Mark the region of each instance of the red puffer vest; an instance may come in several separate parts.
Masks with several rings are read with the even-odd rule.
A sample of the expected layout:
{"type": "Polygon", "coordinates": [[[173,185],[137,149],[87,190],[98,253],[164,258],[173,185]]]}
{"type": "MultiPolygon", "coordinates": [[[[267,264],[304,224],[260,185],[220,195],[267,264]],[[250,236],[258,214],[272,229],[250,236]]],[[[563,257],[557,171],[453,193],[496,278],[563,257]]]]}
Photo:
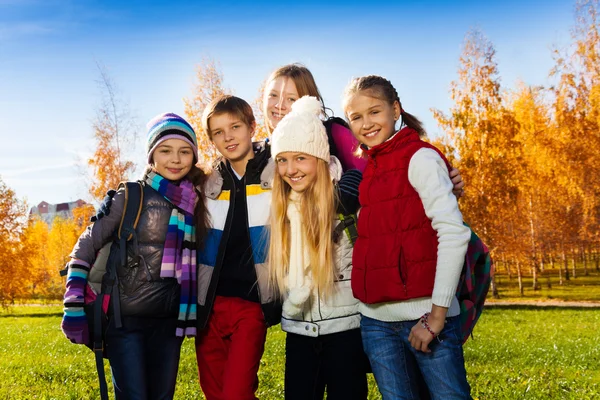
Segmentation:
{"type": "Polygon", "coordinates": [[[450,170],[448,162],[438,149],[420,139],[417,132],[410,128],[404,128],[391,139],[366,151],[369,158],[359,189],[359,197],[361,209],[357,224],[358,236],[354,249],[351,282],[354,296],[362,302],[369,304],[405,300],[413,298],[432,296],[436,269],[438,240],[436,231],[432,228],[431,221],[426,215],[418,194],[409,182],[408,169],[411,157],[420,149],[425,147],[434,149],[442,156],[450,170]]]}

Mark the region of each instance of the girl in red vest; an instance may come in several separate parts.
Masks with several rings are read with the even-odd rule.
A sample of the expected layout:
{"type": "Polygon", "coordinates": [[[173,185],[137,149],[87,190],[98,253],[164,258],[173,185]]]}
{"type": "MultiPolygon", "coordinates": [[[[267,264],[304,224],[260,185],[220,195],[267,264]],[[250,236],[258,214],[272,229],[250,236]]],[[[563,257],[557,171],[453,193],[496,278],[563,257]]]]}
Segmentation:
{"type": "Polygon", "coordinates": [[[352,288],[355,297],[360,300],[361,330],[364,349],[368,356],[383,399],[419,399],[419,374],[433,399],[470,399],[470,388],[466,378],[459,319],[460,307],[455,295],[471,232],[463,223],[449,175],[450,166],[444,156],[433,146],[420,139],[425,133],[419,120],[402,109],[397,92],[387,79],[377,76],[366,76],[353,80],[345,90],[344,110],[354,136],[360,141],[368,161],[359,190],[361,209],[358,221],[358,238],[353,252],[352,288]]]}

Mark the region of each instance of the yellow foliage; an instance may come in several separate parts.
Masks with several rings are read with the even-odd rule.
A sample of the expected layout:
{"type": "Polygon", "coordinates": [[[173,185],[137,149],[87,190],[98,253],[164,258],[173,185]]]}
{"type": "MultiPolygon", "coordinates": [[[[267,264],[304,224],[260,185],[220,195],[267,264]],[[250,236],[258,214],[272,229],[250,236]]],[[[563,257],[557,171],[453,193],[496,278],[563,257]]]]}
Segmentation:
{"type": "Polygon", "coordinates": [[[573,34],[572,53],[558,57],[550,76],[558,82],[550,88],[530,87],[520,82],[514,91],[502,92],[494,47],[479,31],[472,31],[467,34],[456,81],[452,82],[450,92],[454,104],[447,114],[439,110],[432,110],[435,118],[447,135],[433,142],[446,154],[457,158],[452,162],[460,171],[466,184],[464,198],[459,201],[465,219],[491,248],[496,258],[511,262],[520,270],[521,265],[531,268],[536,288],[538,268],[549,260],[565,259],[568,252],[573,259],[578,252],[590,254],[600,248],[600,89],[600,39],[596,0],[578,3],[578,24],[573,34]]]}
{"type": "Polygon", "coordinates": [[[97,116],[93,124],[95,143],[95,151],[93,155],[87,162],[93,173],[93,181],[90,187],[90,193],[94,199],[101,202],[108,190],[117,188],[120,182],[127,180],[128,174],[134,170],[133,162],[125,159],[125,146],[134,142],[136,135],[131,118],[128,117],[126,107],[119,100],[113,83],[104,66],[98,65],[100,76],[99,85],[102,91],[103,99],[103,104],[97,111],[97,116]]]}
{"type": "Polygon", "coordinates": [[[95,215],[95,211],[94,207],[90,204],[86,204],[76,208],[72,210],[73,219],[80,229],[78,234],[82,233],[85,228],[89,225],[91,217],[95,215]]]}
{"type": "Polygon", "coordinates": [[[101,201],[108,190],[117,188],[119,183],[127,179],[127,174],[135,167],[132,161],[122,161],[120,148],[116,145],[117,133],[110,125],[108,121],[98,121],[95,129],[96,149],[93,155],[88,161],[88,165],[93,168],[94,180],[90,188],[90,193],[94,199],[101,201]]]}
{"type": "MultiPolygon", "coordinates": [[[[219,63],[212,59],[204,57],[196,67],[196,80],[192,89],[192,97],[183,99],[184,103],[185,117],[195,130],[198,142],[199,156],[199,165],[206,168],[211,166],[213,161],[217,159],[219,155],[216,149],[204,131],[201,119],[203,111],[212,100],[217,97],[224,94],[234,94],[231,90],[223,86],[223,75],[221,71],[219,63]]],[[[262,92],[264,85],[264,81],[260,88],[258,97],[251,103],[257,124],[253,140],[258,141],[266,139],[268,134],[262,114],[262,92]]]]}
{"type": "Polygon", "coordinates": [[[23,261],[24,250],[21,244],[21,240],[26,219],[26,208],[24,204],[16,198],[14,191],[7,186],[0,177],[0,304],[4,306],[18,298],[24,293],[29,272],[27,266],[23,261]]]}
{"type": "Polygon", "coordinates": [[[217,157],[218,153],[210,140],[204,131],[201,120],[202,114],[207,105],[215,98],[223,94],[231,94],[229,90],[223,87],[223,76],[218,63],[210,58],[203,58],[200,63],[196,67],[196,81],[192,90],[193,94],[191,98],[183,98],[184,106],[185,118],[193,127],[197,136],[199,153],[199,165],[209,166],[217,157]]]}

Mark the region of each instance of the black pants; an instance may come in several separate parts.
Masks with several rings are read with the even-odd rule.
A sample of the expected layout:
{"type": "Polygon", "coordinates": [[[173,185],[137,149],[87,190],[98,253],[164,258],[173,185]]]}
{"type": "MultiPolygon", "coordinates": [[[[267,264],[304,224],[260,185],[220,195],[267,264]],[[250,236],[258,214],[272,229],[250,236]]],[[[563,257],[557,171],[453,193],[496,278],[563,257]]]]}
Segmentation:
{"type": "Polygon", "coordinates": [[[156,318],[145,318],[123,317],[123,329],[115,329],[113,320],[109,324],[106,337],[106,349],[111,369],[116,400],[162,400],[173,399],[183,338],[175,336],[177,319],[173,318],[160,319],[156,318]]]}
{"type": "Polygon", "coordinates": [[[347,331],[316,337],[311,337],[288,333],[286,340],[285,400],[323,400],[326,387],[328,400],[362,400],[367,399],[368,390],[367,377],[368,360],[363,350],[360,328],[347,331]]]}

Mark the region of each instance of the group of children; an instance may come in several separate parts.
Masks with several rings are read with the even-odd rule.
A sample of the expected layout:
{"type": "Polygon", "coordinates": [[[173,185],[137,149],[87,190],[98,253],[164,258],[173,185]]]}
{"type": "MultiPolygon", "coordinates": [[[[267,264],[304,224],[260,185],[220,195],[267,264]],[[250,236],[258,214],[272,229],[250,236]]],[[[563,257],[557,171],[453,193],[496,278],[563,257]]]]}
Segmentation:
{"type": "MultiPolygon", "coordinates": [[[[259,369],[268,327],[280,323],[286,337],[285,399],[324,399],[367,399],[367,371],[372,371],[383,399],[470,399],[457,318],[459,310],[455,293],[471,232],[463,224],[454,193],[464,184],[436,148],[421,140],[424,131],[417,118],[404,111],[392,83],[377,75],[353,79],[344,95],[344,112],[349,125],[336,117],[323,121],[325,107],[310,70],[295,63],[275,70],[266,82],[263,105],[271,142],[252,142],[256,124],[250,104],[234,96],[219,96],[208,105],[202,116],[203,129],[222,156],[206,176],[196,165],[198,151],[194,131],[186,121],[174,114],[163,114],[149,123],[147,151],[149,167],[144,178],[144,199],[137,228],[138,261],[118,270],[123,329],[109,324],[106,334],[106,349],[117,399],[164,399],[173,398],[182,337],[194,335],[200,384],[207,399],[255,399],[259,369]],[[358,214],[357,239],[350,232],[346,217],[358,214]]],[[[109,241],[123,214],[123,192],[116,192],[109,215],[96,221],[82,234],[71,255],[62,328],[68,338],[77,343],[87,343],[87,326],[78,320],[83,311],[86,277],[99,249],[109,241]]]]}

